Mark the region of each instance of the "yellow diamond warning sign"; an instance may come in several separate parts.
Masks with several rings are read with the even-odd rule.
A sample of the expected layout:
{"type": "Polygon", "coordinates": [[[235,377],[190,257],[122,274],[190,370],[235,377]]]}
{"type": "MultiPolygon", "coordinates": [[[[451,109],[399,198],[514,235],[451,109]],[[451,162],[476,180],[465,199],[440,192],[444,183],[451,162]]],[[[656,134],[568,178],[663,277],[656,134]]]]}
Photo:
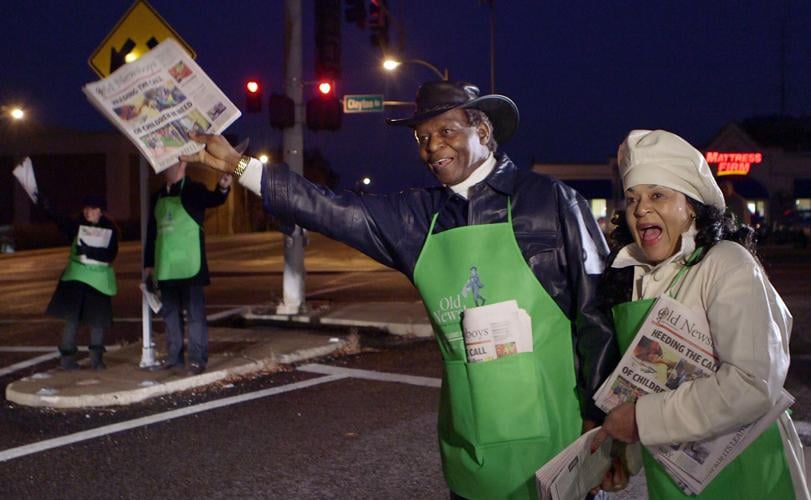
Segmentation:
{"type": "Polygon", "coordinates": [[[192,58],[196,57],[195,52],[145,0],[137,0],[124,15],[87,61],[92,69],[102,77],[108,76],[119,67],[136,59],[165,39],[170,37],[175,39],[188,51],[192,58]]]}

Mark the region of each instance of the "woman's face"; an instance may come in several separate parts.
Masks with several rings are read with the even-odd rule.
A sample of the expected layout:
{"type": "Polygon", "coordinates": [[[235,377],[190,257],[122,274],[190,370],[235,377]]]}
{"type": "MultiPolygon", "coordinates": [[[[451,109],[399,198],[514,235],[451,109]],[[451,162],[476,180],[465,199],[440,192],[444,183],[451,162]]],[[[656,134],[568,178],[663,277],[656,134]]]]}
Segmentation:
{"type": "Polygon", "coordinates": [[[626,190],[626,219],[634,240],[643,252],[648,263],[655,265],[667,259],[676,253],[679,247],[682,233],[690,227],[694,214],[692,207],[688,204],[686,196],[682,193],[666,187],[655,185],[638,185],[626,190]]]}
{"type": "Polygon", "coordinates": [[[89,222],[95,224],[99,222],[102,212],[100,208],[87,206],[83,208],[83,214],[85,219],[89,222]]]}

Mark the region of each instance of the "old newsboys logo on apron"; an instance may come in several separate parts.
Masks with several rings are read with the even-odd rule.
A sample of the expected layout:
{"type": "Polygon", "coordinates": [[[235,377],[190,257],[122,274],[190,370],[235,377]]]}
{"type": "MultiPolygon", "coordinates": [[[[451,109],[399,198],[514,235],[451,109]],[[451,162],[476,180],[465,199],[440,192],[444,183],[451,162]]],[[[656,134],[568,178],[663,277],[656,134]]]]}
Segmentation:
{"type": "MultiPolygon", "coordinates": [[[[782,441],[777,423],[774,423],[733,461],[724,468],[714,480],[697,496],[686,495],[676,484],[665,470],[643,446],[642,453],[650,499],[680,499],[723,500],[727,499],[746,500],[776,499],[787,500],[795,498],[792,481],[784,453],[782,441]]],[[[612,308],[617,339],[622,353],[628,348],[656,299],[652,298],[622,303],[612,308]]],[[[674,278],[665,293],[675,298],[677,286],[690,268],[689,264],[684,266],[674,278]]],[[[699,248],[689,257],[688,262],[694,262],[704,249],[699,248]]]]}
{"type": "Polygon", "coordinates": [[[433,234],[436,213],[414,271],[414,280],[429,313],[444,362],[438,428],[444,475],[452,491],[467,498],[536,498],[534,474],[537,469],[580,435],[582,425],[576,388],[571,323],[540,284],[521,253],[513,231],[510,203],[507,199],[508,222],[460,227],[433,234]],[[485,362],[467,363],[461,329],[461,313],[468,307],[505,301],[515,299],[532,318],[533,351],[511,355],[485,362]]]}
{"type": "MultiPolygon", "coordinates": [[[[158,281],[168,280],[185,279],[193,277],[200,271],[201,263],[200,238],[200,226],[183,207],[180,194],[174,196],[164,196],[158,199],[155,209],[155,216],[157,224],[157,237],[155,247],[155,257],[156,265],[155,276],[158,281]]],[[[185,183],[185,177],[181,182],[181,194],[185,183]]]]}

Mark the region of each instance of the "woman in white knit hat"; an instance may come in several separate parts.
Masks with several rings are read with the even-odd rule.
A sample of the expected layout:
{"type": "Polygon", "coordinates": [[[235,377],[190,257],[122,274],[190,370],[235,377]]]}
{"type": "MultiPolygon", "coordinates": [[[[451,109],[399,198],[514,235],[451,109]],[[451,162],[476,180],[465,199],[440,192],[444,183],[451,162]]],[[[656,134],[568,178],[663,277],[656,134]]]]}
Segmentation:
{"type": "MultiPolygon", "coordinates": [[[[681,138],[666,131],[633,130],[619,148],[618,158],[626,202],[624,217],[620,212],[613,222],[618,225],[610,237],[616,255],[605,274],[604,295],[614,317],[620,348],[626,349],[654,300],[665,293],[685,306],[706,316],[719,366],[710,376],[684,382],[675,390],[644,395],[634,402],[621,404],[608,414],[598,441],[608,435],[627,443],[639,442],[648,447],[692,442],[720,436],[759,419],[774,405],[781,392],[789,364],[789,338],[793,318],[776,290],[772,286],[755,254],[753,230],[737,224],[725,211],[725,200],[702,154],[681,138]]],[[[809,499],[801,442],[786,411],[697,496],[703,499],[809,499]]],[[[643,452],[649,495],[653,499],[689,498],[644,448],[643,452]]]]}

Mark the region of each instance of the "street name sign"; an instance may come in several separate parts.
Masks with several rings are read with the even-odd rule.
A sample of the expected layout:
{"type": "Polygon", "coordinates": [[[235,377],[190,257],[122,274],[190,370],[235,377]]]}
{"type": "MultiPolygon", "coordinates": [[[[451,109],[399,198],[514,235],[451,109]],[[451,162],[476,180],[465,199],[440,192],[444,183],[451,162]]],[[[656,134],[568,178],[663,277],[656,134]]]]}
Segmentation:
{"type": "Polygon", "coordinates": [[[345,95],[343,98],[343,113],[359,113],[382,112],[384,108],[384,100],[382,95],[345,95]]]}
{"type": "Polygon", "coordinates": [[[171,37],[178,41],[183,48],[187,50],[192,58],[196,58],[196,54],[190,46],[183,40],[146,0],[137,0],[129,9],[90,57],[87,62],[95,72],[102,78],[107,77],[119,67],[128,62],[126,57],[136,58],[148,51],[162,41],[171,37]]]}

